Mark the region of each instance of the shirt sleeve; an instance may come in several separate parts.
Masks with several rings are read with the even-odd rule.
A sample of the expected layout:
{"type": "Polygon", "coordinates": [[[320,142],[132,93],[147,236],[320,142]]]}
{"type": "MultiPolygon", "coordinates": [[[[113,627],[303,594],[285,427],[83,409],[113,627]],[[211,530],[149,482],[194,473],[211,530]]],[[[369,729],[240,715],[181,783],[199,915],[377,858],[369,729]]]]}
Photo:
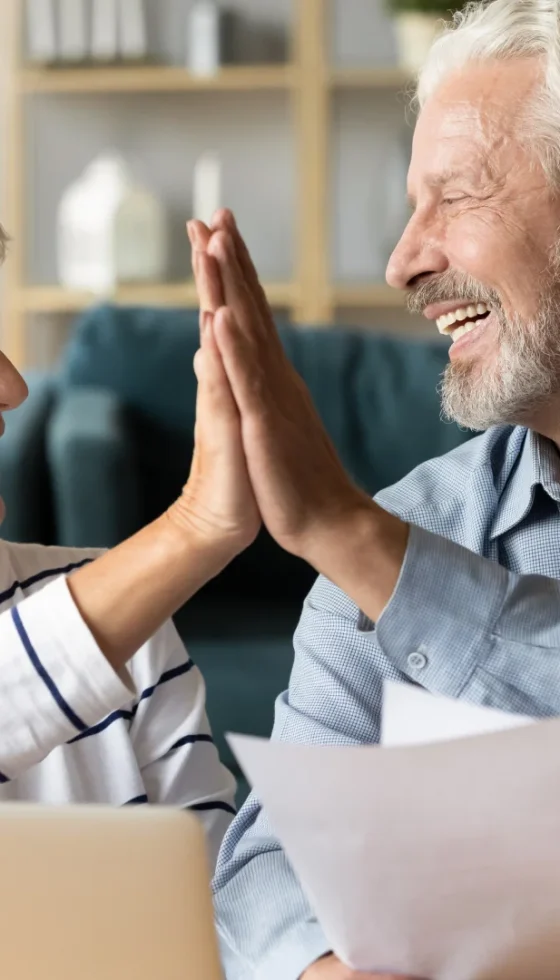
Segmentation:
{"type": "Polygon", "coordinates": [[[119,676],[109,664],[80,615],[65,580],[62,576],[0,615],[0,648],[2,659],[0,674],[0,781],[8,781],[43,760],[52,750],[93,725],[131,700],[135,692],[130,676],[125,669],[119,676]]]}
{"type": "Polygon", "coordinates": [[[435,692],[512,712],[537,717],[560,715],[560,582],[540,575],[519,575],[448,540],[413,525],[403,567],[393,597],[377,623],[376,640],[391,664],[408,678],[435,692]]]}
{"type": "Polygon", "coordinates": [[[221,763],[213,740],[206,712],[206,692],[202,675],[188,655],[172,622],[168,622],[139,653],[132,664],[137,689],[141,692],[135,707],[130,735],[141,771],[149,802],[188,809],[200,818],[205,828],[212,869],[215,864],[220,844],[235,814],[235,779],[221,763]]]}

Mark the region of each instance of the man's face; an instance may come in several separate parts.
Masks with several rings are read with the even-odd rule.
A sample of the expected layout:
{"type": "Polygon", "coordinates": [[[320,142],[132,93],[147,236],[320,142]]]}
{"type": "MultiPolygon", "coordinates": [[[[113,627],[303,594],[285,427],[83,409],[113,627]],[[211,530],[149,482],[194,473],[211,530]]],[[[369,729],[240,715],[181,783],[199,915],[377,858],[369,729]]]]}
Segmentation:
{"type": "Polygon", "coordinates": [[[408,291],[409,308],[437,322],[439,331],[451,334],[450,363],[443,382],[444,412],[469,428],[484,429],[493,424],[535,421],[560,393],[560,198],[553,192],[533,152],[519,142],[520,114],[538,83],[539,62],[527,59],[509,63],[471,64],[446,80],[423,108],[416,128],[409,177],[409,194],[414,213],[388,264],[388,284],[408,291]]]}

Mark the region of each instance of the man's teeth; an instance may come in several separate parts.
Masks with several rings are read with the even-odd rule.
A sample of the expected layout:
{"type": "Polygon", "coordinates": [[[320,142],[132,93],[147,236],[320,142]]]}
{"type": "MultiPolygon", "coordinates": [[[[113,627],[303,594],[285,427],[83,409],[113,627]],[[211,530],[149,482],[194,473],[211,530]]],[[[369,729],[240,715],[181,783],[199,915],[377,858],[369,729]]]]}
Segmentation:
{"type": "Polygon", "coordinates": [[[476,305],[470,305],[439,317],[436,322],[439,332],[443,334],[450,334],[454,342],[467,333],[474,329],[478,322],[475,318],[491,312],[491,308],[486,304],[480,303],[476,305]],[[461,324],[454,330],[453,325],[457,323],[461,324]]]}

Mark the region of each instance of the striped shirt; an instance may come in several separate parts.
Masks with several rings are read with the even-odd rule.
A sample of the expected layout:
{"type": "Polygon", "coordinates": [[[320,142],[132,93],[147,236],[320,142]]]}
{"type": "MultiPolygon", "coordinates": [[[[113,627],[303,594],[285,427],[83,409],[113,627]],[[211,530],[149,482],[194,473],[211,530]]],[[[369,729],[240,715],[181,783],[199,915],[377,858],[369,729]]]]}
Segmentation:
{"type": "Polygon", "coordinates": [[[205,708],[205,687],[200,673],[189,657],[171,621],[140,649],[119,676],[111,667],[79,614],[66,582],[66,574],[96,557],[97,552],[0,542],[0,647],[2,658],[0,679],[0,800],[37,801],[45,804],[94,803],[118,806],[151,803],[195,810],[205,825],[212,861],[234,813],[235,781],[221,764],[211,736],[205,708]]]}
{"type": "MultiPolygon", "coordinates": [[[[523,428],[497,427],[441,458],[424,464],[395,486],[378,495],[380,504],[412,525],[407,552],[395,593],[375,626],[346,594],[321,577],[307,599],[295,639],[295,660],[288,692],[278,697],[273,737],[301,743],[373,743],[379,740],[383,678],[417,683],[429,691],[535,717],[560,715],[560,456],[554,444],[523,428]]],[[[329,950],[328,942],[256,797],[252,794],[225,837],[215,879],[217,918],[228,980],[296,980],[313,961],[329,950]]]]}

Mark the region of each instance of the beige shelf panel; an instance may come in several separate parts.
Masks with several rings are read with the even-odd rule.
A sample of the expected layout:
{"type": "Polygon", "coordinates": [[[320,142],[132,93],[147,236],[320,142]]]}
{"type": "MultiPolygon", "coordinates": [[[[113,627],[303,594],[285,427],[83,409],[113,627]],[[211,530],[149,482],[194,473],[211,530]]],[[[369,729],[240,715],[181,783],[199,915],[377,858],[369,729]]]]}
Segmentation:
{"type": "Polygon", "coordinates": [[[215,76],[201,77],[190,74],[187,70],[177,67],[144,66],[136,67],[112,67],[64,69],[54,68],[24,68],[19,74],[19,89],[25,93],[54,93],[79,94],[104,92],[142,93],[159,92],[272,90],[292,88],[296,79],[296,70],[290,65],[238,66],[224,67],[215,76]]]}
{"type": "Polygon", "coordinates": [[[348,283],[335,285],[331,292],[331,299],[333,306],[340,308],[386,308],[403,308],[405,303],[405,297],[403,293],[381,283],[377,284],[348,283]]]}
{"type": "Polygon", "coordinates": [[[400,68],[336,68],[331,70],[329,77],[331,87],[336,88],[363,89],[403,89],[411,83],[411,76],[400,68]]]}
{"type": "MultiPolygon", "coordinates": [[[[57,286],[32,286],[24,288],[18,293],[18,307],[21,312],[50,314],[77,313],[86,309],[95,303],[107,301],[125,305],[146,305],[166,308],[183,306],[194,307],[198,305],[197,291],[192,281],[166,284],[128,285],[121,286],[112,294],[101,296],[85,292],[73,291],[57,286]]],[[[297,286],[291,283],[265,283],[264,287],[271,305],[277,307],[291,306],[297,299],[297,286]]]]}

